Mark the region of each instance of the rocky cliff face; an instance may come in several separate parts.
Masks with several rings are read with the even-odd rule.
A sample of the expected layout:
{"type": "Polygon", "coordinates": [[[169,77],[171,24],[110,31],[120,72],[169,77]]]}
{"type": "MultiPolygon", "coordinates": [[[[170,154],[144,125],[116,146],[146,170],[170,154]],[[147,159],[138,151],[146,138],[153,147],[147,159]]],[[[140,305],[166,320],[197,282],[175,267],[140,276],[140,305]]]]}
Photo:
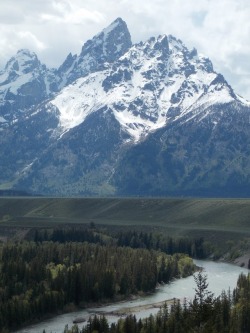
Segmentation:
{"type": "Polygon", "coordinates": [[[249,195],[249,159],[248,154],[250,141],[249,126],[250,105],[237,95],[221,75],[215,72],[210,60],[202,56],[194,49],[188,50],[181,41],[172,36],[164,35],[133,45],[125,22],[118,19],[85,44],[79,56],[70,54],[60,68],[52,70],[41,64],[35,55],[27,51],[22,51],[8,62],[0,77],[3,83],[0,87],[1,109],[0,156],[5,162],[1,167],[1,185],[28,190],[36,193],[62,195],[174,195],[244,196],[249,195]]]}

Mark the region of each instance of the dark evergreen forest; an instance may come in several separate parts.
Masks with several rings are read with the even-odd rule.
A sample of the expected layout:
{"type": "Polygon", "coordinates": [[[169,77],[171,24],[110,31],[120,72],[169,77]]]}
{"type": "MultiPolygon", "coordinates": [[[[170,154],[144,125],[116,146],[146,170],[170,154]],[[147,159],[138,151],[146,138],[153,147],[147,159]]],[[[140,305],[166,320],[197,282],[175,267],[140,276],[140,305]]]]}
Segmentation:
{"type": "MultiPolygon", "coordinates": [[[[173,241],[171,241],[171,254],[156,248],[154,236],[150,234],[136,233],[112,236],[104,233],[92,226],[88,229],[84,230],[72,228],[49,230],[36,230],[30,235],[31,239],[21,242],[9,242],[0,245],[0,330],[9,329],[14,329],[34,321],[40,320],[46,316],[66,311],[70,307],[84,307],[91,303],[120,300],[131,294],[143,293],[154,290],[158,283],[167,283],[173,279],[190,275],[196,270],[191,258],[187,254],[173,253],[173,241]],[[127,245],[123,238],[134,244],[133,248],[127,245]]],[[[161,244],[167,251],[169,239],[161,244]]]]}
{"type": "MultiPolygon", "coordinates": [[[[95,304],[126,299],[132,294],[145,293],[154,290],[158,283],[167,283],[173,279],[191,275],[197,270],[191,258],[205,258],[209,255],[209,251],[203,239],[177,238],[169,237],[157,232],[145,232],[133,230],[107,230],[103,227],[97,227],[92,223],[86,227],[70,226],[32,229],[23,241],[10,241],[0,244],[0,332],[7,332],[59,313],[95,304]]],[[[65,333],[187,333],[191,332],[232,333],[250,333],[250,276],[240,275],[236,289],[232,292],[224,292],[217,298],[210,292],[206,277],[203,273],[199,272],[195,277],[197,286],[194,301],[181,304],[177,299],[171,307],[166,305],[162,307],[157,315],[141,320],[132,315],[119,320],[116,324],[109,325],[105,317],[97,315],[89,319],[85,327],[81,331],[76,325],[71,328],[65,327],[65,333]]]]}

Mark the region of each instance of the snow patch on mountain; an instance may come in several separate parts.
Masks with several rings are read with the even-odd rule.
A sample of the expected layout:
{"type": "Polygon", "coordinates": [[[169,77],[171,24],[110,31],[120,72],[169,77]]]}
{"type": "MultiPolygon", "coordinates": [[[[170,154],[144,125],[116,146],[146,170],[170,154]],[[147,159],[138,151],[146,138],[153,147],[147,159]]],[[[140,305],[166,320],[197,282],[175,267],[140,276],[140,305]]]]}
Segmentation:
{"type": "Polygon", "coordinates": [[[105,72],[97,74],[90,74],[87,78],[83,78],[78,80],[73,84],[66,87],[61,94],[60,94],[53,100],[50,103],[56,107],[57,107],[60,113],[60,125],[64,132],[82,123],[89,114],[94,111],[97,110],[98,106],[97,101],[100,100],[99,105],[103,105],[101,101],[105,95],[102,86],[102,82],[105,76],[105,72]]]}

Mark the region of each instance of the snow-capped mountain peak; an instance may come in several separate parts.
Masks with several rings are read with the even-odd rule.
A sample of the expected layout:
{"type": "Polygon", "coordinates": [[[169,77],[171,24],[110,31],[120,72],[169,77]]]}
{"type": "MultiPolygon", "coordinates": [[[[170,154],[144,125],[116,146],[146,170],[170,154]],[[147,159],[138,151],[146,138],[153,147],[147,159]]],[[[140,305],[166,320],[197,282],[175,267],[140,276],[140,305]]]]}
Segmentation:
{"type": "Polygon", "coordinates": [[[17,52],[17,54],[8,61],[5,67],[5,71],[12,72],[10,71],[14,71],[17,73],[22,74],[26,74],[36,69],[40,65],[40,61],[38,60],[37,55],[33,52],[32,52],[27,49],[22,49],[17,52]]]}
{"type": "MultiPolygon", "coordinates": [[[[123,129],[130,137],[132,141],[136,142],[145,137],[151,132],[185,116],[195,107],[217,103],[228,103],[235,99],[234,93],[222,76],[214,72],[211,61],[207,58],[198,54],[195,49],[188,50],[182,42],[172,36],[163,35],[156,38],[154,37],[143,43],[139,43],[133,46],[123,55],[106,69],[92,74],[78,80],[74,84],[67,87],[51,102],[59,111],[61,130],[65,132],[82,123],[92,113],[106,107],[113,111],[115,117],[123,129]]],[[[103,40],[105,35],[111,34],[112,28],[108,28],[93,39],[92,43],[97,44],[96,40],[103,40]]],[[[105,43],[101,42],[102,48],[105,43]]]]}
{"type": "Polygon", "coordinates": [[[47,69],[47,67],[40,62],[36,54],[26,49],[20,49],[7,63],[4,69],[0,73],[0,105],[1,125],[0,127],[5,126],[5,127],[19,119],[26,110],[36,104],[51,96],[57,89],[58,80],[55,70],[51,69],[47,69]]]}
{"type": "Polygon", "coordinates": [[[28,51],[30,50],[23,49],[18,51],[16,55],[9,60],[6,65],[4,70],[0,72],[0,87],[5,85],[5,88],[9,88],[14,94],[16,91],[16,87],[22,84],[21,82],[25,82],[28,76],[32,77],[34,71],[36,71],[41,65],[35,53],[28,51]],[[19,81],[14,89],[13,88],[13,82],[19,81]]]}
{"type": "Polygon", "coordinates": [[[132,46],[131,37],[126,24],[121,18],[118,18],[100,33],[93,37],[93,39],[86,42],[84,45],[80,56],[84,57],[84,55],[89,54],[97,56],[97,52],[103,63],[108,62],[110,63],[116,60],[128,50],[132,46]]]}
{"type": "Polygon", "coordinates": [[[60,87],[62,88],[70,83],[72,83],[79,78],[94,72],[100,71],[106,68],[108,64],[112,63],[125,53],[132,45],[131,37],[126,24],[121,18],[118,18],[106,28],[84,44],[79,56],[75,56],[69,55],[62,66],[59,69],[62,80],[60,87]]]}

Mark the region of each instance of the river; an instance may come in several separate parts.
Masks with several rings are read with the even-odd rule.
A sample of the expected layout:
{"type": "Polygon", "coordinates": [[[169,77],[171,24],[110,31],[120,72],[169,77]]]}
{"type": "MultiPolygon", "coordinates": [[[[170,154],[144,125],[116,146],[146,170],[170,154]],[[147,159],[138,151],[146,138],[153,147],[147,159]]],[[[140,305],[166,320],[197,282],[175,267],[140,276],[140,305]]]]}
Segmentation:
{"type": "MultiPolygon", "coordinates": [[[[173,281],[169,284],[160,286],[155,292],[150,295],[138,298],[134,300],[122,302],[98,308],[91,308],[57,316],[20,330],[16,331],[16,333],[42,333],[44,328],[47,333],[62,333],[66,324],[68,324],[71,328],[74,318],[81,317],[87,318],[94,313],[107,313],[108,322],[115,322],[119,317],[114,315],[110,315],[110,312],[115,312],[127,308],[145,306],[149,304],[156,303],[175,298],[191,300],[193,298],[195,285],[193,276],[173,281]]],[[[223,290],[227,291],[230,287],[231,291],[235,288],[239,274],[242,272],[247,274],[250,270],[230,264],[199,260],[194,260],[195,264],[201,267],[203,267],[208,278],[209,287],[208,288],[215,296],[219,296],[223,290]]],[[[135,314],[137,318],[141,318],[149,316],[152,313],[157,313],[158,308],[143,309],[143,307],[136,310],[135,314]]],[[[82,327],[83,323],[78,326],[82,327]]]]}

